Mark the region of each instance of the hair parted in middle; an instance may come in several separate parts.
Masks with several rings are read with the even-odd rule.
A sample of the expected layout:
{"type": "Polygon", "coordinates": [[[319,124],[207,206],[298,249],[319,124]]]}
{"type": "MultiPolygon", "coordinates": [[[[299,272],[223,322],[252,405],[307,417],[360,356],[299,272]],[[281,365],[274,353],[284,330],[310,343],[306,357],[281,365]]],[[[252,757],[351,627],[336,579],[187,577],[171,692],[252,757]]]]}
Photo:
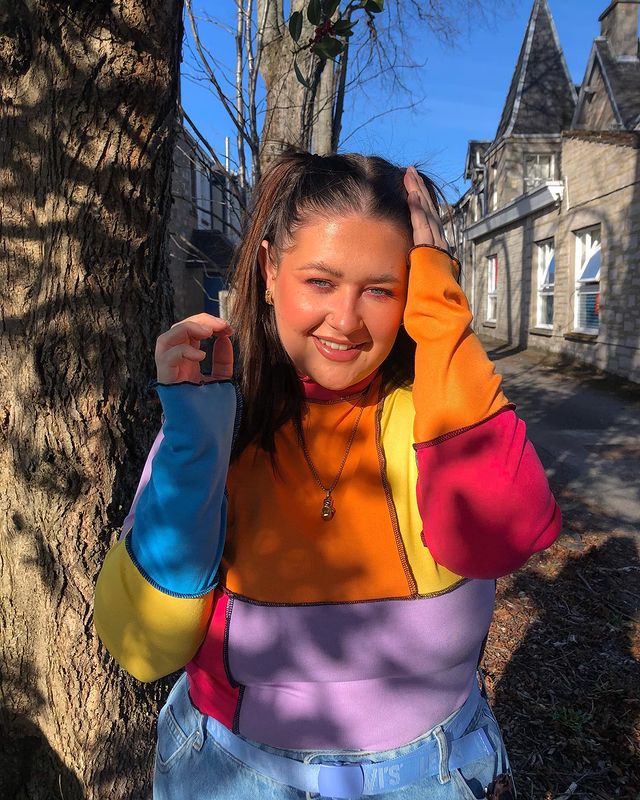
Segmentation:
{"type": "MultiPolygon", "coordinates": [[[[232,323],[237,356],[236,377],[243,396],[243,416],[235,447],[236,456],[252,441],[272,455],[275,449],[275,434],[279,427],[292,419],[299,432],[305,403],[297,372],[279,339],[273,309],[265,299],[266,285],[259,266],[258,256],[263,240],[268,241],[270,258],[277,264],[280,253],[292,244],[296,230],[310,220],[357,213],[391,222],[407,233],[408,240],[412,242],[412,229],[406,191],[403,181],[405,170],[379,157],[348,154],[321,156],[289,150],[274,161],[261,179],[253,195],[253,204],[231,267],[233,299],[232,323]]],[[[414,375],[415,344],[401,326],[393,347],[380,369],[386,390],[411,383],[414,375]]],[[[437,208],[440,192],[428,177],[420,173],[437,208]]]]}

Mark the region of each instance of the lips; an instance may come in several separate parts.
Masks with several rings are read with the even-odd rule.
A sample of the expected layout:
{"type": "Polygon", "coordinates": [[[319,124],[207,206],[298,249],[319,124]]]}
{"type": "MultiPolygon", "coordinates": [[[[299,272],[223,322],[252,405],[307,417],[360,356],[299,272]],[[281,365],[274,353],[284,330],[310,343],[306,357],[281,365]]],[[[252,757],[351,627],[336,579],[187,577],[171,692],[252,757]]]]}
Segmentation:
{"type": "Polygon", "coordinates": [[[323,345],[333,350],[341,351],[345,351],[361,347],[361,344],[341,343],[336,342],[332,340],[326,339],[322,337],[316,337],[323,345]]]}
{"type": "Polygon", "coordinates": [[[356,344],[339,342],[321,337],[313,336],[313,340],[319,352],[330,361],[343,362],[351,361],[359,357],[363,349],[368,344],[365,342],[356,344]]]}

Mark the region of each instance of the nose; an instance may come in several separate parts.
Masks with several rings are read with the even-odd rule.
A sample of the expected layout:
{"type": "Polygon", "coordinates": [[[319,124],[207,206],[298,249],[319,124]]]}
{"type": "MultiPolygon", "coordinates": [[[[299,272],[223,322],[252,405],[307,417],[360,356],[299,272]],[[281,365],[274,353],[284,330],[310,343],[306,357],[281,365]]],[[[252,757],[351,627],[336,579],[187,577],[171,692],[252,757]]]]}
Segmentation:
{"type": "Polygon", "coordinates": [[[364,324],[359,307],[359,296],[354,292],[350,292],[346,291],[337,293],[332,299],[333,301],[327,317],[327,321],[335,331],[347,336],[363,328],[364,324]]]}

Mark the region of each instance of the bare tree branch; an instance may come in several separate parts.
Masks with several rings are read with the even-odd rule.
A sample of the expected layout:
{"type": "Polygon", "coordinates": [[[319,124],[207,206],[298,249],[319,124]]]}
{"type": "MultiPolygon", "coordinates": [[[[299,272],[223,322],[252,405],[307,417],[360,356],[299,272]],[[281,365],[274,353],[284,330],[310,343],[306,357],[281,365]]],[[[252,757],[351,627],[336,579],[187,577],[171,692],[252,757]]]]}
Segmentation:
{"type": "Polygon", "coordinates": [[[228,98],[224,93],[218,80],[207,58],[201,43],[194,16],[192,7],[191,0],[185,0],[185,6],[190,22],[192,34],[197,51],[200,58],[200,62],[205,69],[209,78],[215,89],[219,99],[241,137],[251,146],[251,142],[247,133],[242,125],[238,123],[239,110],[228,98]]]}

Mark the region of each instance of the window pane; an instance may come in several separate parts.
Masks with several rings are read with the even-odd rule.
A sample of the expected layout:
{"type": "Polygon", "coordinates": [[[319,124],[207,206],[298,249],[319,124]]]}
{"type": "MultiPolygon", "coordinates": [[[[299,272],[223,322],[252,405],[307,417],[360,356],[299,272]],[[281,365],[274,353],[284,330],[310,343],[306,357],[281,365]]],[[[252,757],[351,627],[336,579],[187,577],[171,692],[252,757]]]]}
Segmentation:
{"type": "Polygon", "coordinates": [[[555,282],[555,254],[551,258],[548,269],[546,283],[552,286],[555,282]]]}
{"type": "Polygon", "coordinates": [[[585,329],[597,330],[599,326],[599,293],[578,294],[578,328],[585,329]]]}
{"type": "Polygon", "coordinates": [[[600,268],[601,264],[601,250],[599,249],[591,254],[579,278],[580,281],[594,281],[599,279],[600,268]]]}
{"type": "Polygon", "coordinates": [[[541,315],[540,324],[545,325],[551,325],[553,322],[554,295],[550,294],[541,296],[541,315]]]}

